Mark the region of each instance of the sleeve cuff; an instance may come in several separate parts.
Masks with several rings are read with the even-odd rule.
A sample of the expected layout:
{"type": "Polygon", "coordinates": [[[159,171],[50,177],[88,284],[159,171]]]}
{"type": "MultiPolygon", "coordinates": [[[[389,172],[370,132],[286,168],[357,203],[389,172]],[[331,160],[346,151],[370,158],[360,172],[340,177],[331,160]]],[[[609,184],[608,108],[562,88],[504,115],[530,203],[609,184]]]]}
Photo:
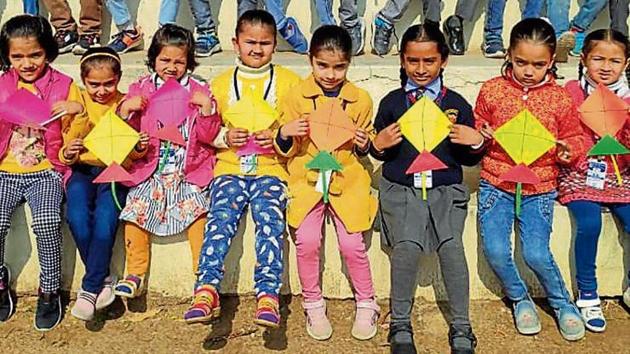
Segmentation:
{"type": "Polygon", "coordinates": [[[485,142],[486,142],[485,137],[482,136],[482,140],[481,143],[480,143],[476,145],[472,145],[471,148],[471,149],[475,150],[479,150],[480,149],[484,146],[485,142]]]}
{"type": "Polygon", "coordinates": [[[227,142],[226,137],[228,130],[226,127],[221,127],[219,132],[212,143],[212,145],[216,148],[222,149],[226,149],[230,147],[228,146],[227,142]]]}
{"type": "Polygon", "coordinates": [[[79,154],[76,154],[74,158],[70,159],[68,159],[66,158],[64,153],[66,150],[66,146],[64,146],[60,149],[59,154],[59,156],[58,156],[61,162],[66,165],[71,165],[77,162],[79,158],[79,154]]]}

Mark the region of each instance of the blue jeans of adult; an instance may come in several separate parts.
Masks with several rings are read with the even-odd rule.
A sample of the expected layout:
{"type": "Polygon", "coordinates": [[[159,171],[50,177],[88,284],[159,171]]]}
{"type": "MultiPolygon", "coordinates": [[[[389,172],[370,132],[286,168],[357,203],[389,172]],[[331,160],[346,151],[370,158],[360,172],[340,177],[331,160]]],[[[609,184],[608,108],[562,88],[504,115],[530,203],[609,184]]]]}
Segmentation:
{"type": "MultiPolygon", "coordinates": [[[[264,0],[264,6],[266,10],[272,15],[279,29],[284,27],[286,19],[286,17],[283,0],[264,0]]],[[[238,0],[238,16],[240,17],[244,12],[258,8],[258,0],[238,0]]]]}
{"type": "Polygon", "coordinates": [[[569,11],[572,0],[549,0],[547,4],[547,14],[555,30],[557,36],[569,30],[571,26],[575,27],[583,32],[588,29],[594,21],[598,15],[608,3],[608,0],[586,0],[582,2],[578,12],[571,22],[569,22],[569,11]]]}
{"type": "MultiPolygon", "coordinates": [[[[216,26],[213,20],[209,0],[189,0],[189,4],[195,23],[195,27],[198,33],[212,31],[216,31],[216,26]]],[[[162,0],[160,5],[159,20],[159,24],[162,25],[169,23],[176,23],[180,0],[162,0]]]]}
{"type": "MultiPolygon", "coordinates": [[[[111,183],[98,184],[92,182],[105,168],[80,164],[73,167],[73,172],[67,186],[66,192],[67,198],[67,220],[81,258],[85,266],[86,271],[82,281],[82,290],[92,293],[99,293],[105,279],[109,274],[109,269],[112,256],[112,251],[118,226],[118,217],[120,212],[113,199],[111,183]]],[[[127,188],[117,184],[116,193],[118,199],[122,204],[126,200],[127,188]]]]}
{"type": "MultiPolygon", "coordinates": [[[[341,24],[344,28],[352,28],[359,24],[359,20],[357,6],[357,0],[341,0],[339,8],[339,16],[341,24]]],[[[332,10],[332,0],[315,0],[315,5],[320,21],[321,25],[335,25],[336,23],[332,10]]]]}
{"type": "Polygon", "coordinates": [[[574,219],[576,228],[575,250],[576,277],[578,289],[583,292],[597,292],[596,261],[598,242],[602,226],[602,207],[607,207],[611,212],[622,223],[625,234],[630,234],[630,204],[606,204],[590,201],[581,200],[568,203],[567,206],[574,219]]]}
{"type": "Polygon", "coordinates": [[[126,0],[106,0],[105,5],[110,13],[112,18],[112,20],[119,30],[125,29],[132,21],[131,15],[126,0]]]}
{"type": "Polygon", "coordinates": [[[39,7],[38,0],[23,0],[23,9],[24,13],[34,15],[38,15],[39,13],[39,7]]]}
{"type": "MultiPolygon", "coordinates": [[[[487,5],[484,30],[484,41],[486,44],[491,43],[503,43],[502,35],[504,19],[504,13],[507,0],[489,0],[487,5]]],[[[544,4],[544,0],[527,0],[526,4],[522,12],[522,18],[535,18],[539,17],[544,4]]]]}
{"type": "Polygon", "coordinates": [[[552,192],[522,197],[520,215],[515,215],[515,195],[497,188],[483,179],[480,183],[478,195],[478,220],[485,257],[493,270],[501,282],[504,292],[509,299],[516,302],[528,297],[528,290],[518,271],[514,261],[511,242],[511,233],[516,220],[517,235],[525,262],[533,271],[544,288],[551,307],[558,310],[571,305],[570,297],[558,267],[550,250],[550,238],[552,227],[554,204],[557,192],[552,192]]]}

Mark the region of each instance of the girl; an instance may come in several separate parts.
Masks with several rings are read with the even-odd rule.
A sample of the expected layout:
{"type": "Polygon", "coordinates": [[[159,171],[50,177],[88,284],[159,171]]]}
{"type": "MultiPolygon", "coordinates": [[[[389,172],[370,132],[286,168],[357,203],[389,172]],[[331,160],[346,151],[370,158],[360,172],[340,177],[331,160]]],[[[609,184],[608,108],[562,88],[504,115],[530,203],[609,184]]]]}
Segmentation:
{"type": "Polygon", "coordinates": [[[401,87],[387,94],[380,103],[374,125],[378,132],[371,149],[372,156],[384,162],[379,194],[383,242],[392,249],[391,260],[391,297],[390,304],[392,316],[389,337],[392,353],[416,353],[411,324],[411,315],[421,254],[437,252],[451,310],[449,341],[453,353],[473,353],[476,343],[469,317],[469,285],[468,269],[462,239],[469,197],[468,189],[462,182],[462,165],[471,166],[477,164],[481,156],[467,145],[481,146],[482,136],[474,130],[473,110],[463,97],[445,86],[442,74],[447,64],[449,50],[444,36],[436,24],[428,23],[411,26],[402,37],[400,58],[401,66],[401,87]],[[402,136],[398,121],[404,114],[422,95],[434,101],[453,123],[450,136],[435,147],[432,153],[449,167],[445,169],[433,171],[431,176],[432,188],[428,188],[425,200],[418,181],[421,174],[409,175],[405,172],[419,153],[409,141],[402,136]]]}
{"type": "MultiPolygon", "coordinates": [[[[39,295],[35,319],[35,328],[41,331],[52,330],[62,319],[62,309],[59,293],[61,274],[61,205],[63,197],[63,179],[68,177],[70,169],[59,161],[59,152],[62,145],[62,125],[67,126],[68,118],[53,121],[43,130],[13,124],[0,118],[0,194],[2,198],[0,209],[0,321],[5,321],[13,314],[14,306],[9,287],[11,281],[9,269],[4,264],[4,242],[11,225],[11,216],[22,200],[26,200],[32,212],[32,230],[36,237],[39,263],[41,268],[39,295]]],[[[52,106],[52,114],[57,115],[64,111],[70,116],[80,113],[84,108],[77,102],[79,91],[70,78],[49,66],[58,55],[51,28],[47,20],[40,16],[22,15],[12,18],[4,24],[0,33],[0,56],[4,72],[0,77],[0,102],[7,104],[6,100],[19,89],[27,89],[52,106]]],[[[27,113],[29,107],[22,107],[27,113]]]]}
{"type": "MultiPolygon", "coordinates": [[[[118,224],[119,210],[113,199],[111,183],[96,184],[92,181],[105,169],[105,165],[90,152],[84,149],[83,140],[106,112],[117,107],[123,96],[118,90],[118,84],[122,75],[120,58],[112,48],[93,48],[84,54],[80,63],[81,78],[86,88],[81,91],[81,100],[84,110],[82,114],[75,117],[69,130],[64,133],[65,146],[61,150],[60,157],[62,162],[72,166],[72,174],[66,187],[67,201],[67,220],[86,270],[77,299],[71,312],[75,317],[87,321],[92,319],[95,311],[109,306],[115,299],[112,287],[114,281],[108,272],[118,224]]],[[[138,151],[144,151],[148,139],[145,135],[132,152],[131,159],[140,157],[138,151]]],[[[127,193],[127,187],[118,184],[115,190],[118,200],[124,201],[127,193]]]]}
{"type": "MultiPolygon", "coordinates": [[[[232,127],[222,129],[214,144],[220,150],[217,156],[216,177],[211,187],[208,221],[199,267],[200,273],[196,282],[193,303],[184,316],[187,323],[205,322],[219,315],[220,309],[218,290],[224,274],[224,259],[246,209],[250,206],[256,229],[256,246],[257,261],[254,278],[257,300],[256,323],[264,326],[279,327],[280,318],[278,297],[281,285],[283,262],[282,253],[285,228],[284,211],[286,207],[285,183],[287,174],[282,162],[275,154],[250,154],[240,157],[236,153],[251,137],[261,148],[273,150],[274,133],[270,129],[254,132],[232,127]]],[[[243,97],[257,97],[265,100],[274,110],[289,90],[299,82],[299,77],[292,72],[271,62],[276,45],[276,27],[273,17],[267,12],[260,10],[251,10],[246,12],[237,20],[236,35],[233,39],[234,49],[238,56],[236,67],[221,74],[213,81],[212,86],[219,103],[219,110],[223,113],[243,97]]]]}
{"type": "Polygon", "coordinates": [[[485,257],[501,282],[505,293],[512,303],[516,327],[521,334],[537,334],[542,328],[533,302],[515,265],[511,250],[510,234],[516,217],[519,237],[525,262],[533,270],[546,292],[550,305],[554,309],[562,336],[567,340],[578,340],[584,336],[584,325],[575,306],[571,301],[560,273],[549,247],[559,164],[571,165],[583,151],[580,125],[577,116],[576,108],[567,92],[556,84],[553,73],[556,42],[553,28],[544,19],[525,19],[514,26],[511,33],[508,54],[501,76],[490,80],[482,85],[475,110],[477,128],[482,128],[487,138],[491,137],[492,130],[504,124],[526,108],[557,138],[558,147],[550,150],[528,166],[540,180],[540,184],[523,184],[520,216],[515,214],[515,183],[503,181],[500,176],[516,165],[499,144],[493,142],[486,144],[487,152],[482,162],[481,179],[478,197],[478,221],[485,257]]]}
{"type": "Polygon", "coordinates": [[[367,92],[347,81],[346,76],[353,53],[351,36],[344,28],[327,24],[314,31],[310,46],[310,62],[313,71],[311,76],[303,81],[288,97],[283,119],[288,122],[282,126],[276,139],[281,153],[289,157],[288,163],[290,200],[287,217],[289,225],[295,229],[298,268],[307,320],[306,325],[308,334],[319,340],[327,340],[332,334],[332,328],[326,316],[326,305],[320,288],[320,250],[324,217],[328,214],[334,222],[337,230],[340,251],[346,263],[355,293],[357,308],[352,334],[357,339],[364,340],[372,338],[376,333],[380,307],[375,302],[370,268],[362,233],[370,229],[376,212],[376,201],[370,192],[371,179],[358,157],[367,155],[373,129],[371,124],[372,102],[367,92]],[[353,123],[357,127],[353,141],[348,141],[332,155],[342,164],[343,174],[335,173],[331,180],[329,204],[322,201],[322,194],[316,190],[317,172],[308,170],[305,166],[320,152],[307,136],[309,129],[308,121],[305,117],[330,100],[338,100],[353,123]]]}
{"type": "Polygon", "coordinates": [[[122,117],[128,117],[133,113],[133,119],[139,118],[140,129],[151,136],[144,157],[134,162],[130,172],[133,178],[125,206],[119,218],[125,221],[124,225],[126,252],[127,276],[116,285],[114,294],[132,299],[143,291],[143,280],[148,270],[151,234],[161,237],[178,234],[186,230],[191,247],[193,266],[195,273],[202,241],[208,202],[208,185],[213,176],[214,151],[209,144],[215,139],[220,127],[215,101],[208,87],[190,76],[196,66],[193,35],[190,31],[177,25],[167,24],[160,28],[155,34],[148,52],[147,64],[152,74],[144,77],[130,86],[129,93],[118,109],[122,117]],[[168,79],[175,79],[190,92],[190,101],[197,109],[178,128],[187,143],[183,146],[169,144],[153,137],[161,126],[153,117],[148,116],[145,109],[148,100],[168,79]]]}
{"type": "MultiPolygon", "coordinates": [[[[618,158],[623,183],[618,184],[610,157],[602,156],[598,157],[582,155],[574,166],[561,169],[559,179],[559,199],[561,203],[566,204],[576,223],[575,255],[578,296],[576,304],[579,307],[587,329],[596,332],[604,332],[606,324],[600,305],[600,300],[597,292],[596,265],[597,245],[602,226],[601,211],[602,207],[607,207],[620,221],[626,233],[630,233],[630,159],[618,158]],[[602,167],[605,174],[598,178],[589,172],[602,167]]],[[[630,44],[624,35],[614,30],[602,29],[590,33],[585,39],[579,67],[579,79],[568,82],[566,86],[576,105],[580,106],[599,84],[604,85],[630,104],[630,91],[626,79],[623,75],[628,66],[630,55],[630,44]]],[[[601,138],[596,136],[591,129],[583,125],[583,138],[588,151],[601,138]]],[[[625,125],[617,134],[617,138],[623,145],[630,146],[630,125],[627,121],[625,125]]]]}

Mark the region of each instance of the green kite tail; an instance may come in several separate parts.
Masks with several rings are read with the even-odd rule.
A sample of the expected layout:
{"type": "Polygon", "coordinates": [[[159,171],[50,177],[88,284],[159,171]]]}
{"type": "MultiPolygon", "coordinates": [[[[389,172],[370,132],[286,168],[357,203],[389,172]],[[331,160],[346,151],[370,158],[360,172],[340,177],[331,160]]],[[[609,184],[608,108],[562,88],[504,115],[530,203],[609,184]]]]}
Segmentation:
{"type": "Polygon", "coordinates": [[[522,193],[522,183],[517,183],[516,186],[515,200],[516,204],[516,216],[519,216],[521,211],[522,193]]]}
{"type": "Polygon", "coordinates": [[[116,182],[111,182],[111,192],[114,202],[120,212],[123,209],[117,197],[116,188],[116,182]]]}

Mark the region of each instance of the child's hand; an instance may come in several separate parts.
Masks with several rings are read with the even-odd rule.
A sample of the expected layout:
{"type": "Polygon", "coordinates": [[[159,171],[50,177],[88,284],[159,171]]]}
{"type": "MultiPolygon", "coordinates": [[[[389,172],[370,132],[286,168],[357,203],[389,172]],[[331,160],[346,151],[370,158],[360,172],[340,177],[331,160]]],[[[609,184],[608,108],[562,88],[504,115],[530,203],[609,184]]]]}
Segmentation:
{"type": "Polygon", "coordinates": [[[267,129],[268,130],[264,130],[254,133],[255,140],[257,144],[261,147],[265,149],[268,149],[273,148],[273,133],[272,131],[267,129]]]}
{"type": "Polygon", "coordinates": [[[494,130],[491,127],[488,123],[484,123],[481,130],[480,131],[481,135],[486,139],[490,140],[493,139],[494,130]]]}
{"type": "Polygon", "coordinates": [[[83,105],[81,103],[74,101],[59,101],[52,105],[52,114],[53,116],[63,112],[68,115],[74,115],[82,113],[84,109],[83,105]]]}
{"type": "Polygon", "coordinates": [[[139,140],[135,146],[135,150],[141,152],[147,149],[149,143],[149,139],[150,139],[148,134],[144,132],[140,132],[139,135],[139,140]]]}
{"type": "Polygon", "coordinates": [[[195,105],[200,107],[202,114],[206,116],[211,115],[214,111],[214,107],[212,99],[206,94],[200,91],[195,91],[192,95],[190,101],[191,104],[195,105]]]}
{"type": "Polygon", "coordinates": [[[306,136],[309,132],[309,124],[306,118],[302,117],[302,118],[294,120],[284,125],[280,128],[280,134],[282,139],[286,140],[290,137],[297,137],[306,136]]]}
{"type": "Polygon", "coordinates": [[[382,151],[398,144],[402,141],[402,134],[398,123],[393,123],[378,133],[376,137],[373,142],[374,148],[378,151],[382,151]]]}
{"type": "Polygon", "coordinates": [[[148,101],[144,96],[137,96],[128,99],[124,101],[121,105],[119,109],[122,117],[125,118],[129,117],[130,113],[133,112],[141,111],[145,109],[148,101]]]}
{"type": "Polygon", "coordinates": [[[449,137],[452,143],[463,145],[472,146],[476,146],[482,144],[484,140],[484,136],[479,132],[473,128],[465,125],[459,124],[452,124],[450,130],[449,137]]]}
{"type": "Polygon", "coordinates": [[[358,128],[355,132],[354,138],[353,140],[355,145],[358,147],[360,151],[366,151],[367,148],[370,140],[369,139],[367,132],[363,129],[362,128],[358,128]]]}
{"type": "Polygon", "coordinates": [[[228,130],[227,135],[227,145],[230,147],[240,147],[246,144],[249,137],[247,130],[240,128],[233,128],[228,130]]]}
{"type": "Polygon", "coordinates": [[[559,140],[556,142],[558,146],[556,151],[558,160],[563,163],[567,164],[571,162],[572,153],[571,153],[569,145],[564,141],[563,140],[559,140]]]}
{"type": "Polygon", "coordinates": [[[83,143],[82,139],[74,139],[67,145],[63,152],[64,158],[67,160],[73,160],[83,149],[83,143]]]}

